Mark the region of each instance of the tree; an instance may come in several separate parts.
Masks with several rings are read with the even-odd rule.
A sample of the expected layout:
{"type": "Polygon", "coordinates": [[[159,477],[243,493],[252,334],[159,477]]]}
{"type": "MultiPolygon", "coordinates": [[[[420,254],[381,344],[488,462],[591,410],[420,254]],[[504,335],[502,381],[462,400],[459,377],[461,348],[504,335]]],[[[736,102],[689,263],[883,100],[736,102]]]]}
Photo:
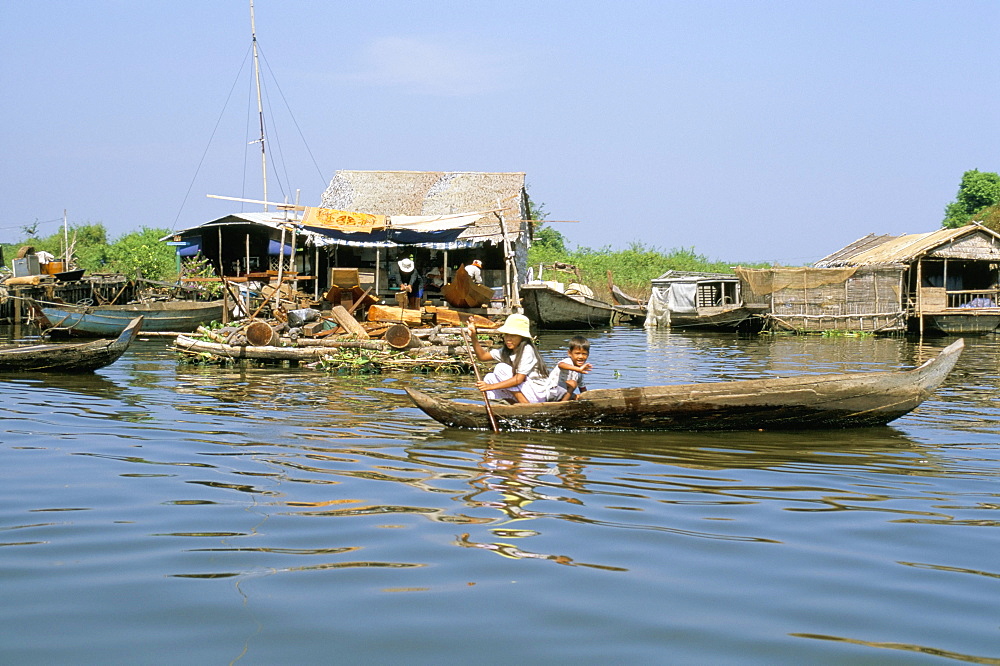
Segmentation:
{"type": "Polygon", "coordinates": [[[152,229],[143,226],[139,231],[124,235],[108,248],[108,258],[111,269],[131,277],[141,271],[143,277],[155,280],[176,276],[176,264],[174,248],[158,240],[171,233],[169,229],[152,229]]]}
{"type": "Polygon", "coordinates": [[[988,207],[1000,204],[1000,175],[994,172],[981,172],[976,169],[964,172],[955,201],[948,204],[945,209],[946,214],[942,224],[948,228],[958,228],[964,226],[973,220],[977,213],[988,207]]]}

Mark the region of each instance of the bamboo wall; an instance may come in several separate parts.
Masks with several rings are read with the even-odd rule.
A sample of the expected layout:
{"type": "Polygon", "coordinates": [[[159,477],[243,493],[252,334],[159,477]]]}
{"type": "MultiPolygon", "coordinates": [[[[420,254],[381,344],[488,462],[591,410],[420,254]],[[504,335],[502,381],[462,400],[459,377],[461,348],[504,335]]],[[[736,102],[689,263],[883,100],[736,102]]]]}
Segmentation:
{"type": "Polygon", "coordinates": [[[906,320],[902,302],[902,269],[893,267],[859,267],[846,269],[820,268],[778,268],[757,270],[739,269],[738,273],[743,283],[744,301],[749,302],[768,303],[767,325],[773,330],[808,332],[837,331],[856,331],[889,332],[906,330],[906,320]]]}

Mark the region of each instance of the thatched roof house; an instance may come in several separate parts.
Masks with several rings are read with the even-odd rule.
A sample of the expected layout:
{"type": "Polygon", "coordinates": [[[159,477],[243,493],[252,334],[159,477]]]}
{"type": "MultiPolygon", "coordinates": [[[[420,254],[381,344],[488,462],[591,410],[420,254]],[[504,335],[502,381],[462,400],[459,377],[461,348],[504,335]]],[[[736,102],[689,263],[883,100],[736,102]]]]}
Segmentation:
{"type": "Polygon", "coordinates": [[[399,256],[414,253],[418,266],[444,266],[445,280],[452,269],[477,259],[483,260],[483,276],[489,286],[504,285],[507,295],[516,291],[515,282],[525,276],[532,229],[528,216],[528,201],[524,173],[381,171],[338,170],[321,198],[320,208],[382,216],[443,216],[477,212],[483,213],[474,222],[444,240],[428,235],[424,238],[393,234],[391,222],[385,237],[362,238],[357,234],[330,233],[331,242],[343,246],[375,249],[374,262],[371,256],[361,257],[375,265],[377,284],[391,275],[393,262],[399,256]],[[509,243],[509,252],[505,251],[504,243],[509,243]]]}
{"type": "Polygon", "coordinates": [[[896,236],[867,236],[817,262],[816,267],[895,268],[901,271],[902,304],[911,320],[922,331],[926,324],[949,333],[989,332],[995,329],[1000,319],[1000,235],[976,222],[959,228],[943,228],[927,233],[896,236]]]}
{"type": "Polygon", "coordinates": [[[362,171],[338,170],[321,198],[320,207],[378,215],[446,215],[483,210],[485,214],[458,236],[454,248],[482,246],[486,244],[503,245],[503,236],[499,221],[501,213],[505,220],[509,240],[517,246],[530,244],[530,226],[528,222],[528,202],[524,173],[436,172],[394,171],[362,171]]]}

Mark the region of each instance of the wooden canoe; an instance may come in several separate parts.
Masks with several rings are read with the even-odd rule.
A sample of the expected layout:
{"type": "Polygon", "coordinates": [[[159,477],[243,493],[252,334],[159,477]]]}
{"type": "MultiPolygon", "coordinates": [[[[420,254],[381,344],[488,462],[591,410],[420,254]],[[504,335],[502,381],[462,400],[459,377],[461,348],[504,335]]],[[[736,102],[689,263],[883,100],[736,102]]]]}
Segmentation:
{"type": "Polygon", "coordinates": [[[50,371],[55,372],[89,372],[109,365],[119,359],[132,343],[141,329],[143,317],[134,317],[116,339],[98,340],[76,343],[52,343],[22,346],[0,347],[0,372],[50,371]]]}
{"type": "MultiPolygon", "coordinates": [[[[492,409],[500,430],[515,431],[651,430],[704,431],[833,429],[881,426],[912,411],[934,392],[954,367],[965,345],[961,338],[935,357],[913,370],[862,372],[634,388],[589,390],[573,401],[515,405],[493,404],[492,409]]],[[[453,401],[406,389],[414,404],[435,420],[452,427],[488,430],[490,425],[484,404],[453,401]]]]}
{"type": "Polygon", "coordinates": [[[66,305],[45,303],[40,308],[51,328],[69,331],[71,335],[90,336],[102,336],[119,335],[134,317],[144,317],[143,329],[148,332],[194,332],[198,326],[221,320],[224,305],[222,300],[204,302],[200,301],[176,300],[120,305],[88,306],[66,305]]]}

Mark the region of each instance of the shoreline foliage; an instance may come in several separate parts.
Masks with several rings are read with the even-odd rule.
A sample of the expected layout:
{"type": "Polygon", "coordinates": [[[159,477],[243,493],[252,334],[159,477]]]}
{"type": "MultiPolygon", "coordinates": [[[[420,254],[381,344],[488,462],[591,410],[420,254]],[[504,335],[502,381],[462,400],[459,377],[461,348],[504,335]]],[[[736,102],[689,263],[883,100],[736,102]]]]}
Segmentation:
{"type": "Polygon", "coordinates": [[[528,263],[537,276],[539,264],[544,265],[543,278],[551,277],[563,282],[572,281],[566,272],[553,273],[548,267],[556,262],[574,265],[580,271],[580,281],[593,289],[598,298],[610,300],[607,275],[610,270],[614,284],[633,296],[646,299],[651,291],[651,280],[670,270],[733,274],[735,265],[756,268],[770,267],[769,262],[742,263],[713,260],[696,252],[694,247],[666,250],[634,241],[626,249],[615,250],[608,246],[599,248],[579,247],[570,250],[563,234],[541,221],[534,230],[534,240],[528,254],[528,263]]]}

